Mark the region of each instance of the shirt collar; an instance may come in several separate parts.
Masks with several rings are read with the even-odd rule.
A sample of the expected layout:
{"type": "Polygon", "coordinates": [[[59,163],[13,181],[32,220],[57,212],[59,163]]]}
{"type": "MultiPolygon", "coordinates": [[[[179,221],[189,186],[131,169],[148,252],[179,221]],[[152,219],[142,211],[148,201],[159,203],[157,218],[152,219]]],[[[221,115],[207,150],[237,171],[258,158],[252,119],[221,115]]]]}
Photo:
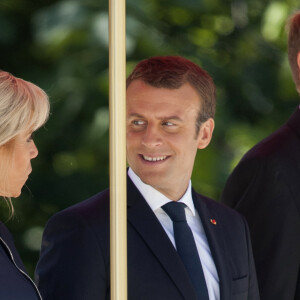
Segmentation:
{"type": "MultiPolygon", "coordinates": [[[[142,195],[150,207],[154,212],[162,206],[167,203],[172,201],[161,193],[151,186],[142,182],[142,181],[134,172],[131,168],[129,168],[128,173],[128,175],[142,195]]],[[[192,197],[191,181],[190,179],[188,187],[185,193],[182,198],[177,201],[183,203],[188,207],[194,217],[195,215],[195,209],[192,197]]]]}

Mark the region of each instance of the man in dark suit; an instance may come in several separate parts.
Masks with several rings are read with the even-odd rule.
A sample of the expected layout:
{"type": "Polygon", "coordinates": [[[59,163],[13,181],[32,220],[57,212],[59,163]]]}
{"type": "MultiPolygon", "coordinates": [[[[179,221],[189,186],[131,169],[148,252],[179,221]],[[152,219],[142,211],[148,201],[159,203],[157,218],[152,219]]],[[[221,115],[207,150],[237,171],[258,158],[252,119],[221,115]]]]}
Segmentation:
{"type": "MultiPolygon", "coordinates": [[[[287,122],[275,132],[259,143],[244,156],[227,181],[222,197],[222,201],[232,207],[245,216],[249,224],[261,298],[265,300],[300,300],[300,294],[300,110],[298,106],[295,111],[287,122]]],[[[298,92],[300,92],[300,14],[299,12],[290,19],[289,26],[288,53],[293,76],[298,92]]]]}
{"type": "MultiPolygon", "coordinates": [[[[203,299],[240,300],[244,299],[259,300],[258,289],[247,224],[243,218],[232,210],[193,191],[190,180],[197,150],[205,148],[210,142],[214,128],[215,98],[215,87],[210,76],[198,66],[187,59],[169,56],[151,58],[139,63],[127,79],[127,158],[129,166],[127,182],[128,232],[128,300],[176,300],[183,299],[190,300],[203,299]]],[[[109,191],[106,190],[85,201],[59,213],[50,219],[44,232],[41,255],[36,271],[38,284],[44,300],[59,299],[83,300],[110,299],[109,232],[109,191]]]]}

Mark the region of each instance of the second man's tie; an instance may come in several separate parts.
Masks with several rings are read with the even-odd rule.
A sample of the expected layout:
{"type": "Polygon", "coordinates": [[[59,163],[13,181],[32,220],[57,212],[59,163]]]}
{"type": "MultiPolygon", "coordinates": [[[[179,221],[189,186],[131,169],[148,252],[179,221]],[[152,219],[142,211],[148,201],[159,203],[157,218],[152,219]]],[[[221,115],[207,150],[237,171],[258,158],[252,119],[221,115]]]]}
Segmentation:
{"type": "Polygon", "coordinates": [[[178,202],[170,202],[162,206],[162,209],[166,212],[173,222],[174,235],[176,247],[178,253],[187,271],[190,276],[192,283],[195,289],[199,300],[209,300],[208,292],[202,267],[201,263],[194,238],[191,230],[187,223],[185,212],[185,204],[178,202]]]}

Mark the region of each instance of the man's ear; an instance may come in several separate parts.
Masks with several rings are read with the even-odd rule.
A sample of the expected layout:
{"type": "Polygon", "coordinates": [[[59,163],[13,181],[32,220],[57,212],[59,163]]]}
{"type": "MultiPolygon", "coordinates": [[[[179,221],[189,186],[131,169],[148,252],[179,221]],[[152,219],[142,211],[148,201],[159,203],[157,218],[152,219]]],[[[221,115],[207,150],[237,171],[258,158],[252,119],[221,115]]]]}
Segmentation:
{"type": "MultiPolygon", "coordinates": [[[[300,50],[297,55],[297,62],[298,68],[300,71],[300,50]]],[[[300,74],[300,72],[298,73],[300,74]]],[[[300,76],[300,75],[299,75],[299,76],[300,76]]]]}
{"type": "Polygon", "coordinates": [[[207,147],[211,140],[214,128],[214,120],[211,118],[210,118],[202,124],[201,125],[198,136],[198,149],[203,149],[207,147]]]}

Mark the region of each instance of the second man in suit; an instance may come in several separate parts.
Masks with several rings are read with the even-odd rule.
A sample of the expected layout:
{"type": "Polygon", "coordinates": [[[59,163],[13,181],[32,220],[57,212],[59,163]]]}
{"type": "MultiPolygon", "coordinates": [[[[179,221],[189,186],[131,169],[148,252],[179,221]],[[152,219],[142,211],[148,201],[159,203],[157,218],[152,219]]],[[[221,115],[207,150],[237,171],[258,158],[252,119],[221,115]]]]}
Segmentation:
{"type": "MultiPolygon", "coordinates": [[[[164,300],[168,299],[205,300],[259,300],[258,290],[250,240],[246,222],[242,217],[230,209],[208,198],[196,193],[192,188],[191,178],[195,157],[198,149],[204,149],[210,142],[214,128],[215,98],[215,86],[210,76],[198,66],[185,58],[169,56],[150,58],[139,63],[127,79],[127,158],[129,166],[127,182],[128,240],[128,300],[164,300]]],[[[109,231],[109,191],[105,190],[89,199],[57,214],[51,218],[45,229],[40,260],[37,267],[37,281],[44,299],[97,300],[110,298],[109,231]]]]}
{"type": "MultiPolygon", "coordinates": [[[[295,110],[286,123],[247,152],[231,174],[226,184],[222,197],[222,201],[245,216],[249,225],[253,244],[253,248],[261,299],[266,300],[300,300],[300,108],[298,104],[295,110]]],[[[298,11],[289,20],[288,56],[297,91],[300,93],[300,12],[298,11]]]]}

